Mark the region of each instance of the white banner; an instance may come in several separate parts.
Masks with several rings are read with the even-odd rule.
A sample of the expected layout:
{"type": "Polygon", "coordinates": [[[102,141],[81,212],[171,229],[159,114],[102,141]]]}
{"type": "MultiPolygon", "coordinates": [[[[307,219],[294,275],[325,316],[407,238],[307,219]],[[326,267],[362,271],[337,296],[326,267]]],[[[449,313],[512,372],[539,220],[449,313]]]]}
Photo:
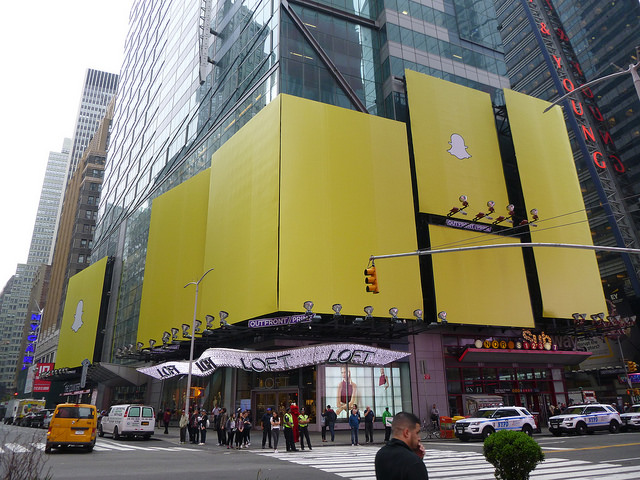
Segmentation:
{"type": "MultiPolygon", "coordinates": [[[[321,364],[351,364],[371,366],[383,366],[411,354],[410,353],[377,348],[358,344],[324,344],[277,351],[255,351],[219,348],[209,348],[198,359],[193,362],[192,375],[205,376],[212,374],[217,368],[224,367],[240,368],[247,371],[261,372],[266,371],[282,371],[295,369],[306,366],[321,364]]],[[[188,374],[189,361],[173,361],[150,367],[143,367],[136,369],[140,372],[158,379],[163,379],[175,376],[188,374]]]]}

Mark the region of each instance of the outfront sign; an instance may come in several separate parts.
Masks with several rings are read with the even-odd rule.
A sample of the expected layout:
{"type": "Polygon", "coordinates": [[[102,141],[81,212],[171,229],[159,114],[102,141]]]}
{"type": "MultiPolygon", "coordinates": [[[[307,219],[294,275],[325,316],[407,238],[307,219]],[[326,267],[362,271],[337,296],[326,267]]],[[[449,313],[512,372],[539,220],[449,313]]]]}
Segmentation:
{"type": "MultiPolygon", "coordinates": [[[[227,367],[240,368],[247,371],[261,372],[266,371],[284,371],[317,364],[341,364],[345,363],[370,366],[382,366],[409,355],[409,353],[378,348],[356,344],[324,344],[277,351],[254,351],[218,348],[207,349],[198,359],[193,361],[192,374],[198,376],[206,376],[212,374],[218,367],[227,367]]],[[[158,379],[163,379],[175,376],[188,374],[189,364],[188,360],[180,362],[167,362],[156,366],[139,368],[138,371],[158,379]]]]}

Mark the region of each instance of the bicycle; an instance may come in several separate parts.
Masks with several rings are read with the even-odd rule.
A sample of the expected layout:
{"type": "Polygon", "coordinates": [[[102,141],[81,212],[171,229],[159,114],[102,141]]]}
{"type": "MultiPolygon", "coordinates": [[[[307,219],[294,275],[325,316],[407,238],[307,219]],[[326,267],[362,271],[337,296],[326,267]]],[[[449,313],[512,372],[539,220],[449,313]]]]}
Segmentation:
{"type": "Polygon", "coordinates": [[[440,439],[440,429],[437,420],[431,420],[423,419],[422,426],[422,432],[425,432],[426,434],[422,439],[423,441],[428,439],[435,438],[440,439]]]}

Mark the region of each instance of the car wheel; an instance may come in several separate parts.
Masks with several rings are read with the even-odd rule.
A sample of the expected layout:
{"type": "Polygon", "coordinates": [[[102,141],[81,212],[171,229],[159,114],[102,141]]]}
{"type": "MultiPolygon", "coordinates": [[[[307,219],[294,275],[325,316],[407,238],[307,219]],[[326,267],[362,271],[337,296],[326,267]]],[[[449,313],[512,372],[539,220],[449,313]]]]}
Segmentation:
{"type": "Polygon", "coordinates": [[[495,430],[491,427],[486,427],[482,432],[482,438],[485,439],[495,432],[495,430]]]}
{"type": "Polygon", "coordinates": [[[469,437],[465,436],[460,436],[462,437],[457,437],[461,440],[460,441],[464,442],[468,442],[469,441],[469,437]]]}
{"type": "Polygon", "coordinates": [[[522,431],[530,437],[533,435],[533,429],[529,424],[525,424],[523,427],[522,431]]]}
{"type": "Polygon", "coordinates": [[[44,452],[47,454],[51,453],[51,448],[52,448],[50,444],[47,443],[45,446],[44,452]]]}
{"type": "Polygon", "coordinates": [[[143,437],[143,441],[144,439],[145,441],[150,439],[150,435],[144,435],[143,437]]]}
{"type": "Polygon", "coordinates": [[[587,428],[585,423],[581,422],[579,422],[576,426],[576,433],[579,435],[585,435],[587,432],[587,428]]]}
{"type": "Polygon", "coordinates": [[[121,438],[120,437],[118,430],[118,426],[114,427],[113,436],[113,438],[117,440],[117,439],[121,438]]]}
{"type": "Polygon", "coordinates": [[[101,437],[105,436],[104,435],[104,433],[102,425],[99,425],[98,430],[98,435],[101,437]]]}
{"type": "Polygon", "coordinates": [[[610,423],[609,428],[609,432],[612,433],[618,433],[620,429],[620,427],[617,421],[613,420],[610,423]]]}
{"type": "Polygon", "coordinates": [[[550,430],[550,431],[554,436],[559,437],[563,434],[562,433],[560,430],[550,430]]]}
{"type": "Polygon", "coordinates": [[[86,451],[89,453],[93,451],[94,447],[94,445],[92,444],[86,446],[86,451]]]}

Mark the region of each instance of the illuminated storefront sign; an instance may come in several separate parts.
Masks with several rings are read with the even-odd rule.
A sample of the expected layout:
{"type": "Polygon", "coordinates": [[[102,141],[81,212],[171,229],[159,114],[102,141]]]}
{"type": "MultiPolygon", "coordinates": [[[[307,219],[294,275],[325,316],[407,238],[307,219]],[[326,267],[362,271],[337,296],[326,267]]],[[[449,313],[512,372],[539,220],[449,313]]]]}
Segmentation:
{"type": "Polygon", "coordinates": [[[34,359],[34,355],[36,344],[38,337],[39,326],[41,318],[41,314],[33,314],[31,317],[30,330],[27,336],[27,344],[23,358],[23,363],[22,368],[23,370],[29,367],[33,364],[34,359]]]}
{"type": "Polygon", "coordinates": [[[249,320],[248,327],[252,328],[273,327],[287,325],[295,325],[293,324],[312,322],[312,316],[305,314],[301,315],[297,315],[284,317],[272,318],[268,318],[249,320]]]}
{"type": "MultiPolygon", "coordinates": [[[[240,368],[247,371],[262,372],[291,370],[307,366],[321,364],[353,364],[367,366],[379,366],[386,365],[411,354],[404,352],[395,351],[356,344],[324,344],[290,349],[279,351],[253,351],[219,348],[208,349],[197,359],[193,361],[192,374],[198,376],[206,376],[212,374],[217,368],[224,367],[240,368]]],[[[168,362],[151,367],[137,368],[140,372],[158,379],[164,379],[179,375],[188,374],[189,364],[188,360],[179,362],[168,362]]]]}

